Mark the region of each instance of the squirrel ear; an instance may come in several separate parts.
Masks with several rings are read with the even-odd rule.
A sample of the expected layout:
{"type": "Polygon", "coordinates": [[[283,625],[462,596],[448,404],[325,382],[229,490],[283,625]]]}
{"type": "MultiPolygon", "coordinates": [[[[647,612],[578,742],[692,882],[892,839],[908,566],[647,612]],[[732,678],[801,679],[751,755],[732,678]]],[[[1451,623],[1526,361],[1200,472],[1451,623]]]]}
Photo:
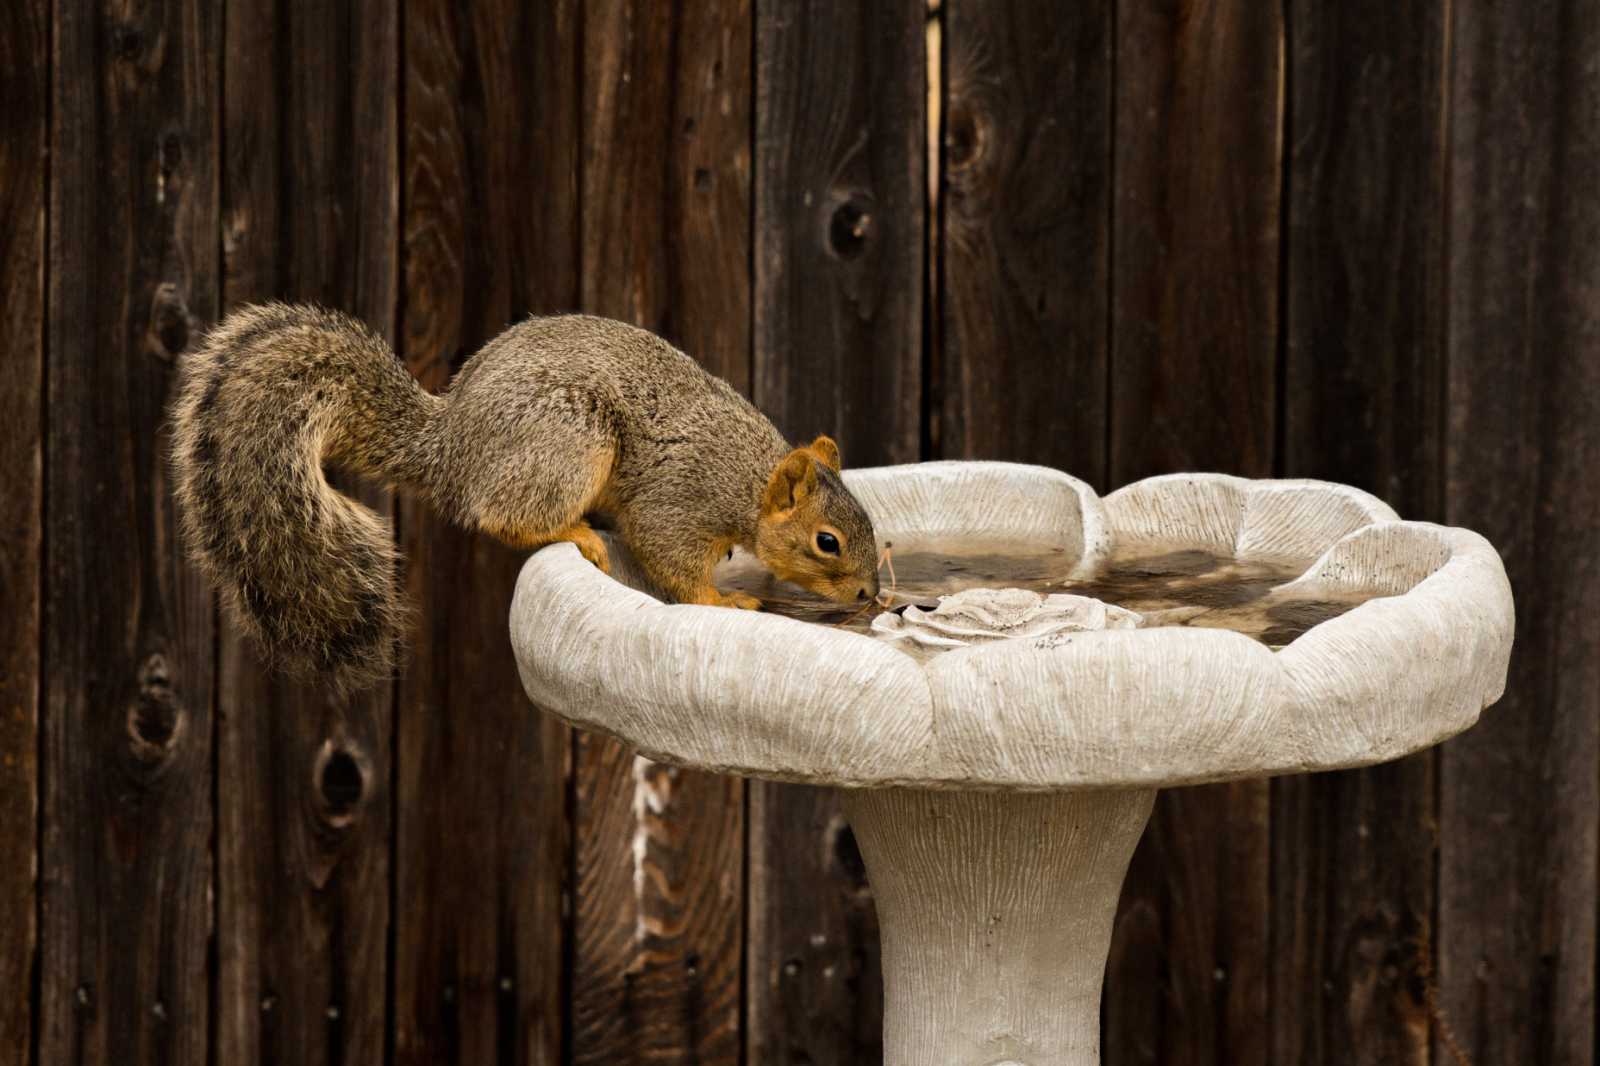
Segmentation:
{"type": "Polygon", "coordinates": [[[763,514],[771,514],[790,510],[816,489],[817,479],[815,464],[817,457],[807,449],[797,448],[790,452],[774,469],[769,479],[763,502],[763,514]]]}
{"type": "Polygon", "coordinates": [[[808,448],[825,466],[837,473],[841,470],[840,452],[837,445],[833,439],[825,435],[818,435],[808,448]]]}

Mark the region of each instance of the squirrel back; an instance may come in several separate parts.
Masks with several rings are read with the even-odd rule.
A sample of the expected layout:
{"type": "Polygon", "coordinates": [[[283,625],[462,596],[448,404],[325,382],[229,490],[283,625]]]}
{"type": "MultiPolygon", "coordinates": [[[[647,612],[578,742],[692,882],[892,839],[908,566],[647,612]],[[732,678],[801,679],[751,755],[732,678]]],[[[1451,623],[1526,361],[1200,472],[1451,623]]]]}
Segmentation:
{"type": "Polygon", "coordinates": [[[240,309],[224,319],[182,363],[172,456],[183,533],[193,555],[222,590],[232,612],[281,668],[324,676],[345,689],[389,677],[407,614],[399,594],[393,532],[384,518],[330,487],[323,475],[324,460],[420,493],[453,520],[525,549],[568,540],[601,569],[609,567],[605,543],[587,523],[590,513],[607,513],[643,568],[664,592],[682,602],[757,608],[754,598],[713,588],[711,568],[734,544],[751,549],[778,574],[837,600],[855,600],[877,595],[877,552],[870,521],[839,478],[838,448],[826,437],[794,449],[745,398],[657,336],[623,323],[582,315],[529,319],[508,329],[468,360],[442,396],[424,392],[381,337],[351,317],[312,306],[270,304],[240,309]]]}

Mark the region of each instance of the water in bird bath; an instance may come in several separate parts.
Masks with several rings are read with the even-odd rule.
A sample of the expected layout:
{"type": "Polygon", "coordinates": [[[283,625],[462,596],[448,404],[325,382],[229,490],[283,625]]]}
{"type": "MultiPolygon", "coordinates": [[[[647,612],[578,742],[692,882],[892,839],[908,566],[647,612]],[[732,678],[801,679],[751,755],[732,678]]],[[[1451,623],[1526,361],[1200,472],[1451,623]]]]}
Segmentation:
{"type": "MultiPolygon", "coordinates": [[[[1179,626],[1230,629],[1280,649],[1320,622],[1337,617],[1373,596],[1366,593],[1320,589],[1313,593],[1279,588],[1303,574],[1311,560],[1240,559],[1191,550],[1114,555],[1088,579],[1071,577],[1075,560],[1059,547],[965,542],[927,545],[893,553],[894,591],[890,604],[872,603],[863,609],[829,603],[774,578],[751,558],[739,555],[718,569],[719,587],[747,591],[762,599],[769,612],[814,623],[891,636],[902,627],[892,619],[878,620],[888,612],[913,620],[926,618],[945,598],[973,589],[1021,589],[1043,598],[1061,594],[1091,598],[1135,614],[1098,622],[1088,628],[1179,626]]],[[[904,640],[897,644],[918,658],[925,658],[950,645],[904,640]]],[[[887,566],[880,575],[886,593],[891,587],[887,566]]],[[[1066,608],[1069,600],[1046,601],[1066,608]]]]}

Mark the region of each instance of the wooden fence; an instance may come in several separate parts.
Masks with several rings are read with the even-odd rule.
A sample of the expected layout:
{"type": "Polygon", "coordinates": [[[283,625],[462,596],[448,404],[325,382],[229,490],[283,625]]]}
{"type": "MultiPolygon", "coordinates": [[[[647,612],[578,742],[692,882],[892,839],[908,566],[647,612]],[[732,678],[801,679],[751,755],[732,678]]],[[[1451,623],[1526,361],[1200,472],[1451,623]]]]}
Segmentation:
{"type": "Polygon", "coordinates": [[[321,300],[374,322],[430,388],[503,325],[530,313],[579,307],[656,328],[753,396],[789,434],[834,433],[850,466],[964,455],[1052,463],[1105,489],[1164,470],[1328,477],[1373,490],[1408,516],[1475,527],[1501,549],[1521,614],[1509,692],[1479,728],[1433,752],[1376,770],[1167,792],[1135,860],[1116,931],[1105,1002],[1106,1064],[1594,1064],[1600,740],[1600,11],[1592,0],[1084,0],[871,0],[224,0],[9,0],[0,7],[0,306],[6,331],[0,414],[0,1062],[37,1064],[877,1064],[881,1002],[874,909],[857,850],[827,792],[680,774],[541,717],[520,693],[504,627],[517,554],[444,527],[405,499],[366,493],[397,518],[420,625],[398,682],[348,705],[266,676],[177,550],[162,458],[164,405],[180,352],[227,306],[268,297],[321,300]]]}

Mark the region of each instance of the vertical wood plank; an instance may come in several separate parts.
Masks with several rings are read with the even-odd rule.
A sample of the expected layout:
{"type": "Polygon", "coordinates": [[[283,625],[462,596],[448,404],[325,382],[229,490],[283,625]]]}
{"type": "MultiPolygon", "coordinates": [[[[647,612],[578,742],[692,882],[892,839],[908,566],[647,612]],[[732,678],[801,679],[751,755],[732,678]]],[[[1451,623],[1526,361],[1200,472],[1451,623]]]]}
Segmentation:
{"type": "Polygon", "coordinates": [[[794,438],[826,431],[838,440],[847,466],[916,461],[919,457],[921,397],[926,76],[923,3],[905,0],[869,5],[823,0],[794,3],[763,0],[758,7],[755,397],[781,431],[794,438]]]}
{"type": "MultiPolygon", "coordinates": [[[[405,497],[401,525],[410,601],[419,613],[399,687],[396,895],[395,1057],[398,1066],[559,1065],[562,1051],[564,942],[562,909],[568,869],[566,807],[570,730],[526,702],[505,633],[514,582],[524,556],[485,537],[456,529],[405,497]]],[[[463,360],[518,318],[574,308],[577,302],[578,9],[570,0],[535,7],[503,1],[466,7],[442,0],[408,0],[405,10],[404,257],[402,356],[427,388],[438,392],[463,360]]]]}
{"type": "Polygon", "coordinates": [[[943,151],[942,300],[942,450],[945,457],[1003,459],[1057,466],[1103,488],[1106,450],[1106,365],[1110,235],[1111,11],[1110,1],[1067,7],[1045,1],[1000,5],[973,0],[945,0],[944,13],[948,82],[943,151]]]}
{"type": "MultiPolygon", "coordinates": [[[[243,1066],[254,1063],[378,1063],[385,1057],[390,897],[392,688],[385,686],[350,700],[267,674],[241,636],[226,628],[222,643],[219,734],[218,1061],[243,1066]]],[[[229,305],[270,298],[317,301],[361,317],[385,335],[392,335],[397,268],[397,168],[398,20],[394,0],[368,0],[350,5],[304,5],[282,0],[232,0],[227,9],[223,194],[224,300],[229,305]]],[[[360,498],[383,513],[391,510],[389,494],[369,489],[360,498]]]]}
{"type": "Polygon", "coordinates": [[[1274,461],[1281,110],[1284,27],[1278,6],[1230,0],[1195,6],[1175,0],[1136,4],[1124,1],[1117,13],[1111,448],[1112,486],[1173,470],[1213,470],[1268,477],[1274,461]]]}
{"type": "MultiPolygon", "coordinates": [[[[582,297],[584,309],[656,330],[740,388],[748,388],[750,337],[749,240],[751,15],[748,0],[658,2],[606,0],[586,7],[584,27],[582,297]]],[[[576,897],[571,1048],[574,1062],[738,1063],[744,838],[744,783],[649,763],[606,738],[578,733],[576,745],[576,897]]]]}
{"type": "MultiPolygon", "coordinates": [[[[1217,470],[1262,477],[1273,473],[1276,405],[1278,253],[1284,30],[1280,6],[1232,0],[1203,5],[1166,1],[1120,4],[1117,15],[1113,224],[1110,485],[1117,486],[1148,475],[1179,470],[1217,470]]],[[[1164,792],[1130,871],[1107,987],[1107,1066],[1136,1062],[1257,1064],[1267,1062],[1267,983],[1270,803],[1265,781],[1164,792]],[[1120,941],[1126,935],[1163,952],[1160,959],[1144,958],[1120,941]],[[1160,940],[1151,937],[1150,917],[1159,917],[1160,940]]]]}
{"type": "Polygon", "coordinates": [[[1440,749],[1439,967],[1442,1000],[1462,1046],[1476,1062],[1592,1066],[1596,1057],[1597,820],[1600,816],[1600,626],[1592,609],[1600,594],[1595,548],[1600,518],[1600,213],[1594,178],[1600,171],[1600,17],[1593,4],[1569,0],[1516,8],[1455,4],[1450,107],[1447,520],[1482,532],[1501,551],[1517,597],[1518,631],[1506,696],[1474,730],[1440,749]]]}
{"type": "Polygon", "coordinates": [[[32,989],[36,949],[38,850],[38,719],[40,699],[43,449],[46,152],[48,139],[50,9],[47,0],[19,0],[0,9],[0,100],[6,101],[8,129],[0,144],[0,320],[8,324],[8,356],[0,370],[0,515],[0,671],[0,916],[0,1052],[0,1061],[22,1063],[28,1060],[34,1028],[32,989]]]}
{"type": "MultiPolygon", "coordinates": [[[[843,0],[761,0],[757,10],[755,321],[755,400],[792,440],[825,431],[838,439],[847,465],[861,466],[918,459],[921,432],[927,87],[924,0],[859,5],[843,0]]],[[[858,849],[829,790],[752,783],[746,1047],[751,1063],[804,1062],[822,1066],[880,1063],[882,995],[875,914],[858,849]]]]}
{"type": "MultiPolygon", "coordinates": [[[[1297,2],[1290,6],[1291,70],[1286,254],[1283,473],[1356,485],[1383,497],[1407,518],[1440,519],[1443,376],[1444,116],[1447,32],[1443,7],[1360,2],[1338,5],[1297,2]]],[[[1431,1060],[1424,975],[1433,914],[1436,848],[1433,753],[1362,771],[1281,778],[1273,784],[1273,1061],[1332,1065],[1352,1062],[1424,1066],[1431,1060]]]]}
{"type": "Polygon", "coordinates": [[[133,1061],[199,1066],[207,1061],[209,1022],[207,948],[211,909],[213,615],[209,590],[183,559],[166,486],[164,412],[178,354],[216,309],[218,20],[208,4],[170,0],[130,11],[120,4],[57,4],[53,32],[48,328],[44,623],[42,914],[39,1062],[46,1063],[133,1061]]]}

